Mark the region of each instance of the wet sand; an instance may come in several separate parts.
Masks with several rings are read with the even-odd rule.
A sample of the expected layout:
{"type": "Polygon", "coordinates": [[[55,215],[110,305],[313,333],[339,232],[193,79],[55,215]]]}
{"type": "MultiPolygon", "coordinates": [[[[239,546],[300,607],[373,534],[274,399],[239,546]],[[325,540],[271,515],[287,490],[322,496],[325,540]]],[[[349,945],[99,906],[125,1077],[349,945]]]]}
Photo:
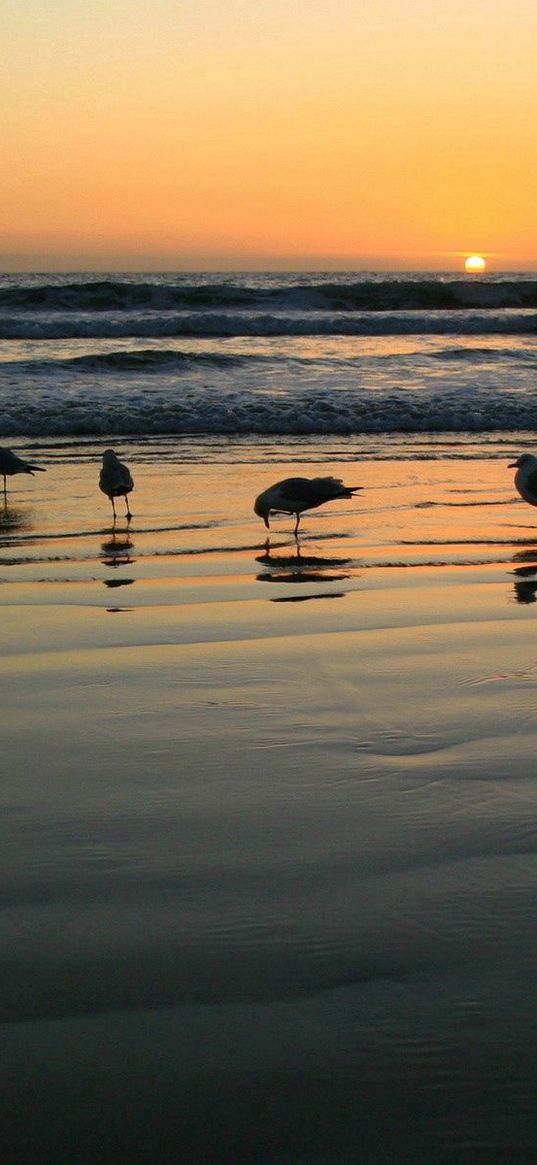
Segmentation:
{"type": "Polygon", "coordinates": [[[533,1109],[537,1065],[534,902],[536,889],[535,756],[537,749],[537,513],[516,501],[507,460],[394,460],[353,461],[347,444],[332,458],[313,444],[238,453],[213,444],[202,461],[178,457],[173,447],[122,446],[134,472],[133,522],[112,527],[106,501],[96,487],[96,447],[75,458],[67,447],[50,451],[46,479],[14,479],[0,531],[3,674],[3,911],[2,944],[3,1138],[9,1162],[144,1163],[200,1162],[331,1163],[531,1161],[537,1149],[533,1109]],[[362,496],[305,517],[298,552],[288,519],[276,519],[269,544],[250,506],[258,490],[287,475],[321,472],[367,487],[362,496]]]}

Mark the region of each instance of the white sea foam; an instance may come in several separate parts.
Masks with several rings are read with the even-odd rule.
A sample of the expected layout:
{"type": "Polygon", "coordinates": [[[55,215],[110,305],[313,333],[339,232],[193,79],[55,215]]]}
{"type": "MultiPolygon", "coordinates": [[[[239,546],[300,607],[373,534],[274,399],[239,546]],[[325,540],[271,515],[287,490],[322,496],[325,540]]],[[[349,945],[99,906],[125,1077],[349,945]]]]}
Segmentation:
{"type": "Polygon", "coordinates": [[[22,400],[1,394],[0,435],[6,437],[22,433],[34,436],[100,434],[217,434],[233,436],[238,434],[337,435],[415,432],[492,432],[504,430],[532,431],[536,424],[535,406],[530,396],[496,392],[492,400],[485,392],[460,397],[453,388],[428,397],[410,396],[394,390],[389,395],[357,392],[333,393],[330,389],[313,391],[300,399],[285,391],[262,395],[244,388],[222,394],[201,386],[195,391],[142,390],[120,393],[110,391],[103,392],[60,391],[26,392],[22,400]]]}

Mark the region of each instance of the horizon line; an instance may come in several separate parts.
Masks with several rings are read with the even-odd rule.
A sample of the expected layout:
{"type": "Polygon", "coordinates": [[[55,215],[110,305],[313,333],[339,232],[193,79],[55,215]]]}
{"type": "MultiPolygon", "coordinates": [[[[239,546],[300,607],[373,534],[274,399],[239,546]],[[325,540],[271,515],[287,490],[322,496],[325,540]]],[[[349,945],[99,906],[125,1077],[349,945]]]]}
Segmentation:
{"type": "Polygon", "coordinates": [[[190,275],[324,275],[328,274],[387,275],[459,275],[463,278],[475,280],[492,276],[511,275],[537,275],[537,262],[530,266],[509,266],[493,268],[488,264],[486,270],[470,273],[462,267],[366,266],[280,266],[213,266],[137,266],[125,265],[97,266],[71,265],[12,267],[0,266],[0,277],[28,275],[190,275]]]}

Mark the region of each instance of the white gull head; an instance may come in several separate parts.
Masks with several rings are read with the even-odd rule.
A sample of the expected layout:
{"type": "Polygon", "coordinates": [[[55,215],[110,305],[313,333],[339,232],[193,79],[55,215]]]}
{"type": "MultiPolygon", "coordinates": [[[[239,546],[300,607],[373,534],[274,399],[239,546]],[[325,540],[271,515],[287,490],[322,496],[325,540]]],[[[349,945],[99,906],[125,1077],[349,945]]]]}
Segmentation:
{"type": "Polygon", "coordinates": [[[515,487],[520,495],[528,504],[537,506],[537,459],[533,454],[526,453],[521,455],[513,462],[509,464],[509,468],[516,468],[516,472],[514,480],[515,487]]]}

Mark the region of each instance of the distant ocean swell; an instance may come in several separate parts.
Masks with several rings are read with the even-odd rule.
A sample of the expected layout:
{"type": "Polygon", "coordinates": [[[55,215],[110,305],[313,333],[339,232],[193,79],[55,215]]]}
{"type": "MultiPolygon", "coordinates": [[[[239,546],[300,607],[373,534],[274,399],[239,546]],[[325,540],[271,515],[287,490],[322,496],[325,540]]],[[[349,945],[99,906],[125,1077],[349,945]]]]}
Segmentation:
{"type": "Polygon", "coordinates": [[[240,308],[250,311],[269,310],[310,312],[319,311],[355,312],[420,311],[486,309],[537,309],[537,280],[500,279],[496,280],[456,279],[387,279],[331,281],[323,280],[263,287],[246,285],[224,279],[213,283],[173,282],[171,277],[166,283],[114,279],[35,284],[31,286],[5,286],[0,288],[0,309],[39,313],[53,311],[92,312],[129,311],[138,309],[200,311],[240,308]]]}

